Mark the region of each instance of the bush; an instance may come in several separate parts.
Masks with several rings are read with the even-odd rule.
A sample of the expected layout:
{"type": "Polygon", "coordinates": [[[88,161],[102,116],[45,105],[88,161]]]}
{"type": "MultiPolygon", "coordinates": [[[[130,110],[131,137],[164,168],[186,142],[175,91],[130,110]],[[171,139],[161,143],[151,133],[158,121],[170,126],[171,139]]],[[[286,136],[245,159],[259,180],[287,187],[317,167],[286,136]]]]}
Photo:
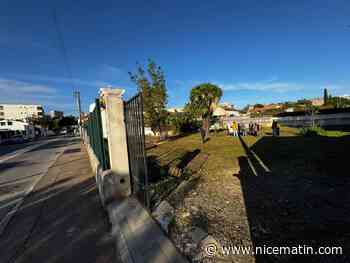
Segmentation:
{"type": "Polygon", "coordinates": [[[197,131],[200,126],[201,123],[187,114],[185,113],[176,113],[171,115],[170,115],[168,119],[169,125],[176,133],[185,133],[197,131]]]}
{"type": "Polygon", "coordinates": [[[299,132],[300,135],[309,137],[314,136],[325,136],[327,135],[327,131],[319,127],[309,127],[305,128],[301,128],[299,132]]]}
{"type": "Polygon", "coordinates": [[[350,135],[350,133],[337,130],[325,130],[319,127],[307,127],[309,128],[304,128],[300,129],[299,134],[303,136],[319,136],[336,137],[346,136],[350,135]]]}

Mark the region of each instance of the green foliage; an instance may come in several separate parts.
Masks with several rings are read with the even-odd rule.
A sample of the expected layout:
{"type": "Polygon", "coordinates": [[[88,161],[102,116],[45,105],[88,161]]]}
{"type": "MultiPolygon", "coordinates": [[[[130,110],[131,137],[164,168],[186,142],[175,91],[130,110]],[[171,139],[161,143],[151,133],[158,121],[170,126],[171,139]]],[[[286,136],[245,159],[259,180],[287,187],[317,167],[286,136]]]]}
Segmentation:
{"type": "Polygon", "coordinates": [[[169,124],[173,126],[175,129],[176,133],[187,133],[195,131],[200,127],[200,124],[193,115],[192,112],[186,110],[186,106],[184,112],[177,112],[169,114],[168,121],[169,119],[169,124]]]}
{"type": "Polygon", "coordinates": [[[213,113],[215,107],[218,103],[222,95],[222,91],[218,86],[208,83],[204,83],[192,88],[190,96],[190,102],[191,112],[195,115],[199,116],[203,118],[211,117],[213,113]]]}
{"type": "Polygon", "coordinates": [[[259,103],[256,104],[252,107],[257,108],[264,108],[264,105],[259,103]]]}
{"type": "Polygon", "coordinates": [[[350,107],[350,99],[345,98],[341,97],[334,97],[330,95],[327,100],[327,105],[336,108],[341,108],[350,107]]]}
{"type": "Polygon", "coordinates": [[[323,133],[324,135],[324,130],[322,128],[318,127],[305,127],[300,129],[299,134],[300,135],[308,137],[315,136],[322,136],[323,133]]]}
{"type": "Polygon", "coordinates": [[[142,92],[144,105],[145,119],[145,125],[150,126],[153,132],[160,132],[163,125],[165,125],[167,114],[166,108],[167,102],[167,93],[165,79],[164,74],[160,66],[158,66],[154,61],[150,60],[148,62],[147,68],[145,71],[139,64],[135,74],[129,72],[130,77],[133,82],[137,85],[139,91],[142,92]]]}
{"type": "Polygon", "coordinates": [[[306,128],[301,128],[299,131],[299,135],[305,136],[307,137],[318,136],[337,137],[348,135],[349,135],[349,133],[340,131],[333,131],[325,130],[320,127],[304,127],[306,128]]]}
{"type": "Polygon", "coordinates": [[[47,117],[45,116],[41,118],[30,118],[28,119],[29,123],[32,123],[34,125],[38,125],[44,128],[46,128],[50,126],[50,119],[47,117]]]}
{"type": "Polygon", "coordinates": [[[56,118],[54,119],[52,119],[49,124],[49,129],[53,131],[56,131],[60,129],[60,127],[59,123],[60,119],[56,118]]]}
{"type": "Polygon", "coordinates": [[[296,104],[299,105],[308,105],[306,106],[312,105],[312,102],[310,100],[306,99],[302,99],[298,100],[296,104]]]}
{"type": "Polygon", "coordinates": [[[201,130],[202,141],[204,142],[208,139],[209,133],[210,118],[211,118],[214,110],[219,101],[222,96],[222,90],[217,86],[210,83],[204,83],[192,88],[190,96],[190,104],[189,108],[193,115],[197,116],[202,118],[202,132],[201,130]]]}
{"type": "Polygon", "coordinates": [[[78,123],[77,119],[73,116],[66,116],[62,118],[58,121],[58,124],[59,128],[67,127],[70,126],[77,125],[78,123]]]}

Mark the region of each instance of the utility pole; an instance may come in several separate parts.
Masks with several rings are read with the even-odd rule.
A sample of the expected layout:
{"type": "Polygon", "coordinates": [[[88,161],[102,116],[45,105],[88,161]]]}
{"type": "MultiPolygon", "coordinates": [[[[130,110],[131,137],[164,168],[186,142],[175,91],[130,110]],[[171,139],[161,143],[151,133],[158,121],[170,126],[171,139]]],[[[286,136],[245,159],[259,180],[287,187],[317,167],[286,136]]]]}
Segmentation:
{"type": "Polygon", "coordinates": [[[76,103],[78,113],[79,117],[78,123],[80,135],[81,139],[82,137],[82,125],[81,121],[82,115],[81,108],[80,91],[74,91],[73,95],[76,103]]]}

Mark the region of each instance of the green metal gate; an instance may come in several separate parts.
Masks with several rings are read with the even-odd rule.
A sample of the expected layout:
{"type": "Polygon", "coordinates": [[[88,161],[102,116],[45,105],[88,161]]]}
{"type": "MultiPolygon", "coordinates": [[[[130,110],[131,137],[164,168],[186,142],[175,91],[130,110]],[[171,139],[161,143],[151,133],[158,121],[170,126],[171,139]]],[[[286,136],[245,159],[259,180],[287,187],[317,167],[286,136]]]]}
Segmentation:
{"type": "Polygon", "coordinates": [[[101,114],[101,109],[100,100],[96,98],[95,103],[95,107],[93,111],[89,115],[87,120],[84,125],[87,132],[89,138],[91,147],[99,161],[101,166],[102,170],[106,170],[110,168],[109,160],[108,145],[108,141],[103,136],[103,132],[101,114]]]}

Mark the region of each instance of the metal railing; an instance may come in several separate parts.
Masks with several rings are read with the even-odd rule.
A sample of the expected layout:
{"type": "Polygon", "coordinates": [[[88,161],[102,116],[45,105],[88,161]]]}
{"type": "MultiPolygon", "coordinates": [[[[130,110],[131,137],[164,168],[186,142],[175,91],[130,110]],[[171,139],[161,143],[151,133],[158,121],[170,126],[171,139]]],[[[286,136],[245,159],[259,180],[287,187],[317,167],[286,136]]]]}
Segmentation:
{"type": "Polygon", "coordinates": [[[143,102],[142,95],[143,94],[139,93],[128,101],[124,103],[126,131],[127,139],[129,162],[131,177],[132,191],[145,206],[149,209],[148,173],[147,170],[147,166],[145,146],[144,124],[143,115],[143,102]]]}

